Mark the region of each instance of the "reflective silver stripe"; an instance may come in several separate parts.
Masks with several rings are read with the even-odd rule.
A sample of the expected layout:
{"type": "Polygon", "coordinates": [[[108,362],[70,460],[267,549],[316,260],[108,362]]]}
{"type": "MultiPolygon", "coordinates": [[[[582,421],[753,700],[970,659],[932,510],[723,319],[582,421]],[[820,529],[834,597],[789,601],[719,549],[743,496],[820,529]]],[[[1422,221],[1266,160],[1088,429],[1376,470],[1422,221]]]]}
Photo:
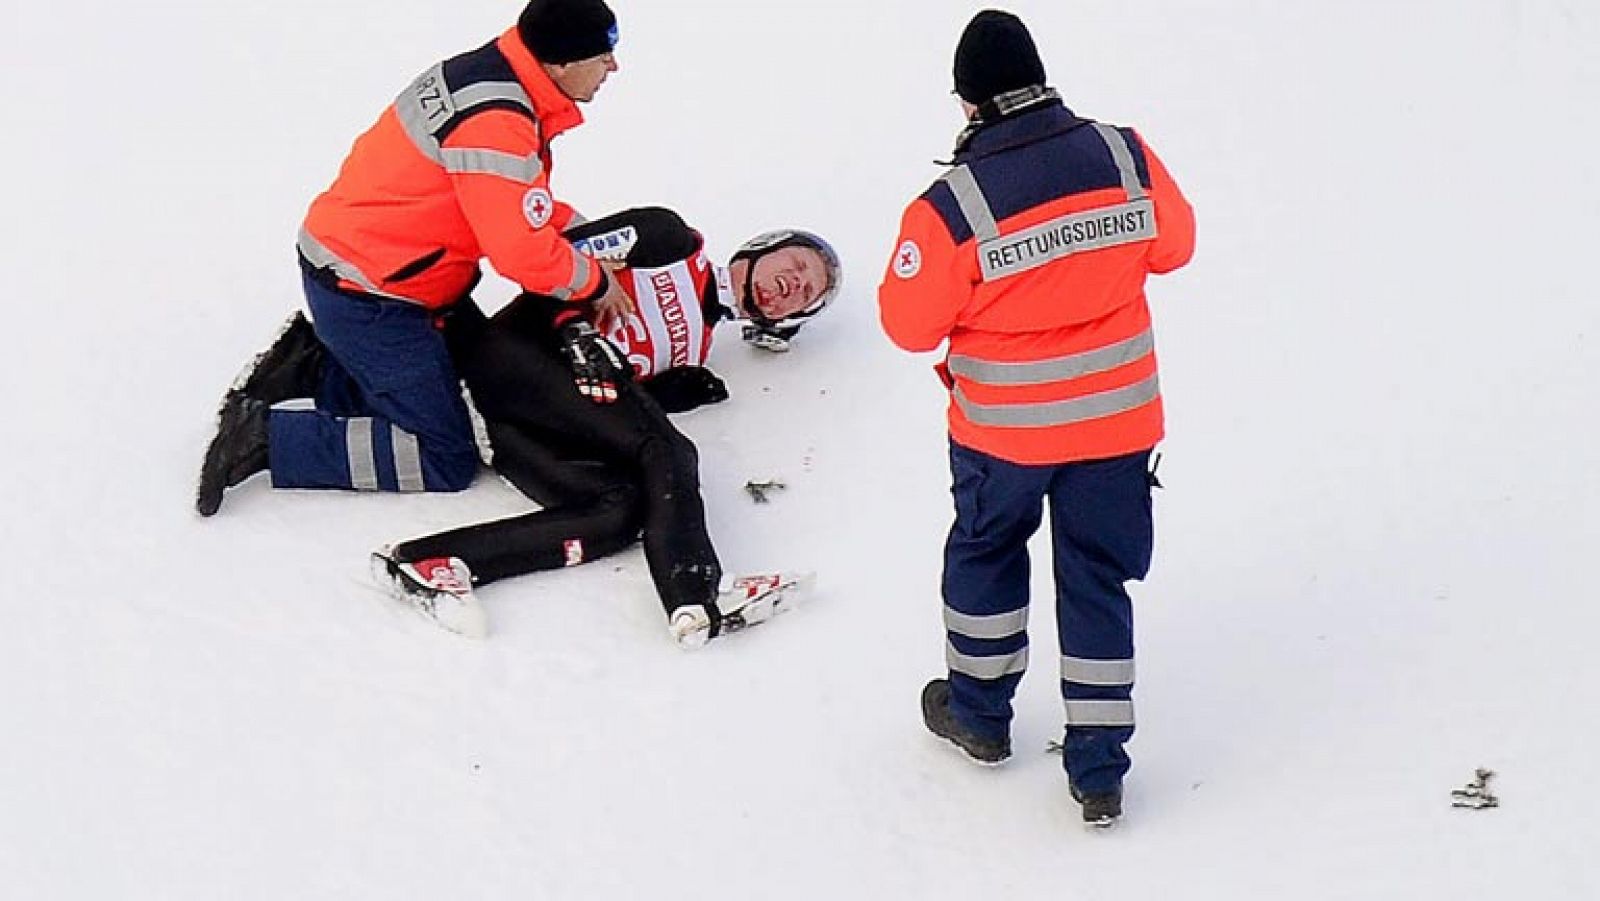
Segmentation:
{"type": "Polygon", "coordinates": [[[1024,648],[1011,654],[995,656],[972,656],[960,654],[947,639],[946,650],[946,662],[949,669],[978,679],[993,680],[1007,675],[1025,672],[1028,660],[1028,649],[1024,648]]]}
{"type": "Polygon", "coordinates": [[[1062,655],[1061,660],[1061,680],[1078,684],[1094,686],[1121,686],[1134,684],[1135,673],[1133,659],[1091,659],[1062,655]]]}
{"type": "Polygon", "coordinates": [[[302,256],[315,268],[330,270],[339,277],[356,285],[368,294],[419,305],[420,301],[380,290],[360,269],[332,252],[312,235],[302,225],[297,238],[297,247],[302,256]]]}
{"type": "Polygon", "coordinates": [[[400,491],[420,492],[425,490],[418,439],[413,435],[390,424],[390,434],[398,487],[400,491]]]}
{"type": "Polygon", "coordinates": [[[1135,163],[1130,150],[1123,135],[1114,127],[1103,123],[1095,122],[1094,128],[1107,146],[1118,169],[1123,187],[1130,201],[1146,197],[1146,192],[1139,180],[1135,163]]]}
{"type": "Polygon", "coordinates": [[[1131,411],[1156,399],[1159,395],[1158,376],[1153,373],[1146,378],[1125,387],[1059,401],[1021,404],[984,405],[971,402],[958,386],[952,393],[952,397],[965,417],[975,425],[1013,427],[1050,427],[1096,419],[1131,411]]]}
{"type": "Polygon", "coordinates": [[[446,149],[441,152],[441,162],[446,171],[455,174],[483,174],[496,175],[524,184],[531,184],[544,172],[544,166],[537,155],[522,157],[493,150],[479,149],[446,149]]]}
{"type": "Polygon", "coordinates": [[[953,194],[976,237],[981,243],[998,237],[999,229],[991,209],[970,169],[965,165],[959,165],[948,171],[943,177],[953,194]]]}
{"type": "Polygon", "coordinates": [[[1135,726],[1133,702],[1129,700],[1080,700],[1070,699],[1065,701],[1066,721],[1067,726],[1135,726]]]}
{"type": "Polygon", "coordinates": [[[433,135],[457,113],[454,101],[447,88],[443,73],[443,64],[439,62],[419,76],[395,99],[396,113],[403,128],[419,151],[434,161],[440,161],[440,145],[433,135]]]}
{"type": "Polygon", "coordinates": [[[948,357],[947,364],[951,373],[988,385],[1020,386],[1045,384],[1112,370],[1148,355],[1154,350],[1153,332],[1147,329],[1138,335],[1102,348],[1045,360],[1026,362],[993,362],[954,353],[948,357]]]}
{"type": "Polygon", "coordinates": [[[352,487],[358,490],[371,491],[379,490],[372,432],[373,422],[372,418],[352,418],[347,420],[346,431],[347,456],[352,487]]]}
{"type": "Polygon", "coordinates": [[[1077,253],[1151,240],[1157,236],[1154,206],[1147,198],[1062,216],[1011,234],[980,241],[977,248],[983,280],[989,282],[1017,274],[1077,253]]]}
{"type": "Polygon", "coordinates": [[[515,82],[489,82],[485,81],[471,84],[452,92],[451,97],[455,110],[463,110],[483,103],[495,101],[510,101],[532,111],[532,100],[521,86],[515,82]]]}
{"type": "Polygon", "coordinates": [[[944,610],[944,623],[947,630],[973,639],[999,639],[1027,631],[1028,607],[1006,613],[982,616],[962,614],[946,606],[944,610]]]}
{"type": "Polygon", "coordinates": [[[302,227],[297,238],[297,246],[300,252],[313,267],[331,270],[341,278],[352,283],[373,294],[383,294],[358,268],[336,255],[313,236],[306,228],[302,227]]]}
{"type": "Polygon", "coordinates": [[[444,162],[444,155],[436,135],[460,112],[488,102],[507,101],[515,103],[534,116],[532,101],[523,88],[515,82],[481,82],[470,84],[453,92],[449,91],[443,72],[443,63],[438,63],[419,76],[395,99],[396,112],[403,129],[420,152],[435,162],[444,162]]]}
{"type": "Polygon", "coordinates": [[[590,277],[592,265],[590,258],[574,247],[571,250],[574,270],[572,280],[565,286],[558,287],[552,291],[552,296],[561,301],[569,300],[583,288],[590,277]]]}

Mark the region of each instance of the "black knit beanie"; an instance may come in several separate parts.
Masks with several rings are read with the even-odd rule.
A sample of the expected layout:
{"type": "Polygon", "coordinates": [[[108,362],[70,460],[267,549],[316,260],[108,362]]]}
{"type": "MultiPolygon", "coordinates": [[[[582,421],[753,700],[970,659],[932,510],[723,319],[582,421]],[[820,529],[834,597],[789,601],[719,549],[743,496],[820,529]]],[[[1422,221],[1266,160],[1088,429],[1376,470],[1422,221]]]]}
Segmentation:
{"type": "Polygon", "coordinates": [[[967,102],[978,105],[1000,94],[1045,83],[1046,75],[1035,45],[1024,23],[1013,14],[996,10],[984,10],[975,15],[966,27],[959,41],[954,60],[954,80],[956,91],[967,102]]]}
{"type": "Polygon", "coordinates": [[[602,55],[612,51],[617,42],[616,17],[603,0],[530,0],[518,20],[517,28],[522,41],[539,61],[548,64],[565,64],[602,55]]]}

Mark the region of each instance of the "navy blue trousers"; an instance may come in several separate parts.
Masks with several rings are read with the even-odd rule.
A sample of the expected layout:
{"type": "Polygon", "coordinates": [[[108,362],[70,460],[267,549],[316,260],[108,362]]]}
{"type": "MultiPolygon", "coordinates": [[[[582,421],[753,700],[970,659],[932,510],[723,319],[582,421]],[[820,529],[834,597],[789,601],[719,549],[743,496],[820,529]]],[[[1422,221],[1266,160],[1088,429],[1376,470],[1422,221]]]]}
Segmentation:
{"type": "Polygon", "coordinates": [[[314,409],[274,408],[269,415],[269,459],[273,485],[280,488],[330,488],[397,491],[459,491],[469,486],[480,463],[460,384],[441,334],[433,325],[431,312],[417,305],[336,291],[303,272],[304,289],[316,332],[329,351],[314,409]]]}
{"type": "Polygon", "coordinates": [[[989,738],[1008,736],[1014,695],[1028,661],[1027,622],[1031,568],[1027,542],[1040,526],[1046,499],[1049,505],[1062,695],[1066,711],[1064,763],[1072,783],[1086,793],[1097,793],[1119,785],[1130,764],[1124,746],[1135,730],[1131,694],[1134,680],[1132,607],[1124,582],[1145,577],[1154,547],[1147,451],[1109,459],[1037,466],[1013,464],[951,442],[950,459],[956,516],[946,544],[943,590],[952,714],[963,726],[989,738]]]}

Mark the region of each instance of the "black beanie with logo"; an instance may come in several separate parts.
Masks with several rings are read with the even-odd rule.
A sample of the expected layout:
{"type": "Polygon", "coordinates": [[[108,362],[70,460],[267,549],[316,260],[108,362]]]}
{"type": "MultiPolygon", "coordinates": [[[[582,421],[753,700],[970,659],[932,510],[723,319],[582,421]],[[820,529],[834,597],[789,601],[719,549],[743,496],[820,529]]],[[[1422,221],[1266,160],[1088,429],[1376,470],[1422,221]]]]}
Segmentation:
{"type": "Polygon", "coordinates": [[[954,80],[956,92],[964,100],[975,105],[980,105],[998,95],[1032,86],[1044,86],[1046,75],[1035,45],[1024,23],[1011,13],[991,9],[978,12],[967,25],[959,40],[954,60],[954,80]]]}
{"type": "Polygon", "coordinates": [[[603,0],[530,0],[518,19],[517,28],[522,41],[540,62],[555,65],[564,64],[599,56],[611,52],[616,45],[618,35],[615,15],[603,0]]]}

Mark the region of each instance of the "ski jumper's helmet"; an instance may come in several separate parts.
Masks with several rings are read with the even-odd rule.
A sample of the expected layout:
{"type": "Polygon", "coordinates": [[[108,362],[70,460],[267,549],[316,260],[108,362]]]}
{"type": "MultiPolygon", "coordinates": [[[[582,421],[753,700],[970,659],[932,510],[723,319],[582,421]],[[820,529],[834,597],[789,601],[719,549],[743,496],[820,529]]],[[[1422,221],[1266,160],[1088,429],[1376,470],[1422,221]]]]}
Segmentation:
{"type": "Polygon", "coordinates": [[[744,242],[734,253],[730,262],[745,261],[749,262],[744,281],[745,313],[762,331],[786,339],[793,336],[802,324],[828,306],[838,294],[842,279],[842,269],[839,255],[828,242],[814,233],[799,229],[781,229],[762,233],[744,242]],[[755,261],[764,255],[786,247],[800,247],[812,249],[822,257],[826,272],[826,285],[807,307],[776,320],[765,316],[754,301],[753,278],[755,261]]]}

